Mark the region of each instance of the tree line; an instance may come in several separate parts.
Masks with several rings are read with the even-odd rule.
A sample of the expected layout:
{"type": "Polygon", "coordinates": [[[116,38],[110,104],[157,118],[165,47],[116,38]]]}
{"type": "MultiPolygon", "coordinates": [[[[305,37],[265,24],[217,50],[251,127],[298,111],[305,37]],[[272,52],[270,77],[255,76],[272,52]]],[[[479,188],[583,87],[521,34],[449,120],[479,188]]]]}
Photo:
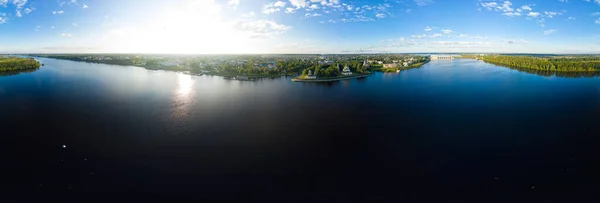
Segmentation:
{"type": "Polygon", "coordinates": [[[517,56],[495,55],[483,57],[483,61],[496,65],[507,66],[515,68],[519,68],[528,69],[548,71],[565,72],[585,72],[600,71],[600,58],[596,57],[561,57],[547,58],[528,56],[517,56]]]}
{"type": "Polygon", "coordinates": [[[334,64],[316,64],[304,69],[301,74],[305,76],[308,75],[308,74],[309,69],[312,73],[312,74],[318,77],[335,77],[340,76],[342,71],[345,66],[349,67],[351,72],[356,73],[363,74],[368,72],[367,67],[363,66],[361,62],[355,61],[351,61],[353,62],[334,64]],[[338,66],[339,64],[339,68],[338,70],[338,66]]]}
{"type": "Polygon", "coordinates": [[[30,70],[39,68],[41,65],[39,62],[32,58],[7,57],[0,57],[0,71],[4,72],[5,71],[13,71],[30,70]]]}

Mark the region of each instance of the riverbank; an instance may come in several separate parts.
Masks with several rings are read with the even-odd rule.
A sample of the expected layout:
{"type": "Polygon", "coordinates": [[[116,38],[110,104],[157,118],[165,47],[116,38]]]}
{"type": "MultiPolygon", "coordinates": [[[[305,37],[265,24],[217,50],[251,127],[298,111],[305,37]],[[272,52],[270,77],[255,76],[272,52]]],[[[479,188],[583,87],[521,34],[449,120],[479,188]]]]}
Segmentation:
{"type": "Polygon", "coordinates": [[[147,69],[145,70],[162,71],[168,71],[181,73],[189,75],[202,76],[202,75],[219,76],[229,80],[253,81],[258,79],[265,78],[275,78],[284,76],[287,77],[293,77],[299,75],[299,73],[281,73],[275,74],[271,73],[267,74],[247,74],[241,75],[237,73],[224,72],[220,72],[200,70],[195,70],[185,66],[163,67],[129,63],[110,61],[104,61],[82,60],[75,58],[66,58],[47,56],[41,56],[33,55],[33,56],[58,60],[63,60],[88,63],[101,64],[123,66],[132,66],[147,69]]]}
{"type": "Polygon", "coordinates": [[[600,57],[594,56],[580,56],[576,57],[572,56],[567,57],[563,56],[547,57],[520,56],[504,55],[492,55],[483,57],[482,60],[487,63],[499,66],[518,69],[523,69],[543,71],[562,72],[600,72],[600,57]]]}
{"type": "Polygon", "coordinates": [[[430,62],[430,60],[425,60],[427,61],[420,62],[407,66],[402,66],[390,68],[382,68],[382,66],[377,66],[380,68],[376,68],[373,70],[380,72],[388,73],[395,72],[399,72],[416,68],[419,68],[426,64],[430,62]]]}
{"type": "Polygon", "coordinates": [[[297,78],[293,78],[292,81],[297,82],[331,82],[345,80],[361,78],[369,76],[373,74],[374,73],[367,73],[369,74],[364,74],[348,76],[344,76],[331,78],[311,79],[307,79],[298,77],[297,78]]]}

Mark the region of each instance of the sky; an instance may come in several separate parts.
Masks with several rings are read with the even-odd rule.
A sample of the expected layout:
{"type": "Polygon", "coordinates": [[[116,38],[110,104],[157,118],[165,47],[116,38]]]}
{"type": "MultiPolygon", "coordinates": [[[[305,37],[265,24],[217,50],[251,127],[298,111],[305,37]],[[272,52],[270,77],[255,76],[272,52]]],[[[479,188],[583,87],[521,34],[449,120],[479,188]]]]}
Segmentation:
{"type": "Polygon", "coordinates": [[[235,54],[284,53],[298,54],[357,53],[489,52],[494,53],[600,53],[600,0],[521,0],[503,1],[463,0],[0,0],[0,53],[163,53],[186,54],[235,54]]]}

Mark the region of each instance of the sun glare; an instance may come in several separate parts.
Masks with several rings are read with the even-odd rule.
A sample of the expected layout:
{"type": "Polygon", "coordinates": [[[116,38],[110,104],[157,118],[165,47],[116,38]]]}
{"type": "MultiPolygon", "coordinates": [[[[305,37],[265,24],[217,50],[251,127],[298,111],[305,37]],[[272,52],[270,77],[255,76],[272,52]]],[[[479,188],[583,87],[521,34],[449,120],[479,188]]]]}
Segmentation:
{"type": "Polygon", "coordinates": [[[113,46],[121,50],[129,52],[170,53],[188,54],[197,53],[201,54],[224,53],[239,53],[251,51],[248,46],[249,42],[249,38],[244,36],[235,30],[232,23],[223,21],[221,17],[221,7],[210,1],[200,0],[195,0],[182,5],[177,9],[171,9],[161,14],[157,15],[157,18],[141,26],[118,30],[113,33],[118,40],[115,40],[113,46]]]}

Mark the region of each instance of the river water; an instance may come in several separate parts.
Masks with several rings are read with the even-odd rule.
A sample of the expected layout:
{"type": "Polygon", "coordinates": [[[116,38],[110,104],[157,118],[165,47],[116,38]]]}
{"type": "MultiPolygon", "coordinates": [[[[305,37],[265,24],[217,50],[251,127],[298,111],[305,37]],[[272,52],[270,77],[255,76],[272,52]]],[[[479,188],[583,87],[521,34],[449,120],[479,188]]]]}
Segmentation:
{"type": "Polygon", "coordinates": [[[255,81],[226,80],[216,76],[193,76],[172,72],[147,70],[143,68],[86,63],[40,58],[45,65],[36,72],[0,76],[0,110],[2,174],[3,202],[55,199],[82,202],[96,201],[195,200],[202,202],[223,201],[336,202],[392,200],[410,202],[453,201],[566,200],[570,201],[595,199],[600,188],[600,127],[600,77],[568,78],[530,74],[471,60],[433,61],[420,68],[391,74],[377,73],[367,78],[329,83],[294,83],[288,78],[266,79],[255,81]]]}

